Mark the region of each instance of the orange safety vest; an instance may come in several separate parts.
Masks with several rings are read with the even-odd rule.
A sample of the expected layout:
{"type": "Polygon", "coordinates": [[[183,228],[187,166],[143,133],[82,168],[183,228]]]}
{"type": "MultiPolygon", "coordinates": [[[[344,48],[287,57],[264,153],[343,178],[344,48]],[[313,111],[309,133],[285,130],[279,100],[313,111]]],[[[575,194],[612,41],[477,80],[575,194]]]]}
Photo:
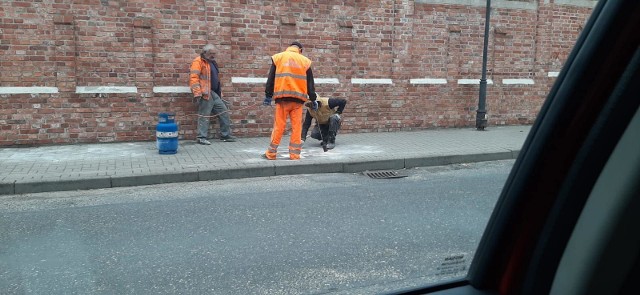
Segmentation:
{"type": "Polygon", "coordinates": [[[306,73],[311,65],[311,61],[306,57],[302,55],[297,47],[290,46],[283,52],[273,55],[272,59],[276,67],[276,71],[274,85],[274,99],[283,98],[297,98],[304,102],[309,99],[307,85],[307,77],[306,73]]]}
{"type": "Polygon", "coordinates": [[[197,56],[192,62],[190,67],[189,84],[192,94],[193,92],[194,97],[201,96],[206,100],[210,99],[211,85],[211,69],[209,63],[204,59],[200,56],[197,56]]]}

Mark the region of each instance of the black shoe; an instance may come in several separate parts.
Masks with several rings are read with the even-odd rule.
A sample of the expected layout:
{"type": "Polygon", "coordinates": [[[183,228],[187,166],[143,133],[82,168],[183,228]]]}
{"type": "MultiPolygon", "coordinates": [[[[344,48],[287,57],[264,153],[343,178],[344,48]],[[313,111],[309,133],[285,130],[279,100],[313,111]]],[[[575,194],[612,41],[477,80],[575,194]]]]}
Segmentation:
{"type": "Polygon", "coordinates": [[[236,137],[229,135],[230,136],[222,137],[221,136],[221,140],[224,142],[234,142],[236,141],[236,137]]]}
{"type": "Polygon", "coordinates": [[[327,152],[328,150],[327,144],[329,144],[325,141],[324,140],[321,144],[321,146],[324,152],[327,152]]]}

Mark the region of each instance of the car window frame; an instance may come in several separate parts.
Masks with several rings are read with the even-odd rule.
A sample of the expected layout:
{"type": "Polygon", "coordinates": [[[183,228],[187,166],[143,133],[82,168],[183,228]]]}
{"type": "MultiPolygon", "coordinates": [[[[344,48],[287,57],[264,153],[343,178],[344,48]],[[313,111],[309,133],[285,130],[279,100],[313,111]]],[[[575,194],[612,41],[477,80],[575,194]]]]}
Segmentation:
{"type": "Polygon", "coordinates": [[[640,19],[635,17],[640,11],[640,3],[635,0],[601,0],[596,5],[540,111],[508,178],[479,245],[466,279],[394,293],[399,294],[546,294],[550,291],[557,269],[573,230],[594,186],[613,151],[639,106],[637,83],[638,67],[630,62],[638,55],[640,19]]]}

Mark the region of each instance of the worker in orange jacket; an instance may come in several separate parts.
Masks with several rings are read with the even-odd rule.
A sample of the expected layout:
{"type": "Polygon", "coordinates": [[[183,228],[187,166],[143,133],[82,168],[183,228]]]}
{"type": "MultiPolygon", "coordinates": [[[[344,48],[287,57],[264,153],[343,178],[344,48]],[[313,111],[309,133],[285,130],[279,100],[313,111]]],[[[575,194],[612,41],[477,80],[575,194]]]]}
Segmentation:
{"type": "Polygon", "coordinates": [[[287,118],[290,118],[290,122],[292,130],[289,145],[289,156],[291,160],[299,160],[302,148],[302,142],[301,138],[303,105],[306,101],[311,101],[311,107],[317,109],[315,86],[310,60],[302,54],[303,46],[297,41],[292,43],[285,51],[272,56],[272,64],[268,76],[263,104],[267,106],[271,105],[272,98],[275,102],[275,120],[271,136],[271,142],[263,157],[270,160],[275,160],[277,156],[277,150],[286,127],[287,118]]]}
{"type": "Polygon", "coordinates": [[[201,54],[193,60],[190,67],[189,86],[198,106],[197,135],[197,143],[207,145],[212,144],[207,140],[210,123],[210,113],[215,112],[218,116],[220,126],[221,140],[227,142],[231,142],[235,141],[235,137],[231,133],[231,123],[228,111],[227,103],[222,99],[221,90],[221,85],[219,77],[219,69],[215,59],[215,47],[210,44],[204,46],[201,54]]]}

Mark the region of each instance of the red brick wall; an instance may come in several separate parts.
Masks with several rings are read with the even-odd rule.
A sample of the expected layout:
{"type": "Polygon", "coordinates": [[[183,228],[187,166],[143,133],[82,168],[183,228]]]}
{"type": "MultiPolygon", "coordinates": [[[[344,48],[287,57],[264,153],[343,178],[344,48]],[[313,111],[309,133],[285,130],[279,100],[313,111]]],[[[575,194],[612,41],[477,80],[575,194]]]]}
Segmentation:
{"type": "MultiPolygon", "coordinates": [[[[266,136],[271,132],[272,108],[258,106],[265,94],[263,83],[231,83],[233,77],[266,78],[271,55],[283,50],[294,39],[305,44],[304,54],[314,61],[313,70],[316,78],[335,78],[339,84],[317,84],[319,95],[348,99],[343,132],[378,132],[448,127],[474,127],[479,85],[459,85],[458,79],[479,79],[481,75],[485,9],[481,6],[421,3],[409,0],[307,0],[271,1],[249,0],[74,0],[26,1],[3,1],[0,7],[0,146],[125,141],[154,140],[157,114],[164,111],[175,111],[182,139],[195,138],[195,109],[189,93],[155,93],[154,86],[187,86],[189,64],[206,43],[217,45],[224,98],[231,102],[234,134],[241,137],[266,136]],[[130,87],[131,93],[78,93],[77,88],[92,86],[130,87]],[[8,93],[3,91],[12,87],[49,87],[58,93],[8,93]],[[411,85],[410,79],[445,79],[447,84],[411,85]],[[393,84],[354,84],[351,79],[387,79],[393,84]]],[[[592,8],[556,4],[554,0],[534,0],[535,9],[516,9],[493,6],[489,42],[488,78],[494,82],[487,87],[488,125],[532,124],[554,79],[547,73],[559,71],[592,8]],[[503,83],[503,79],[531,79],[534,85],[512,85],[503,83]]],[[[213,120],[212,135],[219,129],[213,120]]]]}

